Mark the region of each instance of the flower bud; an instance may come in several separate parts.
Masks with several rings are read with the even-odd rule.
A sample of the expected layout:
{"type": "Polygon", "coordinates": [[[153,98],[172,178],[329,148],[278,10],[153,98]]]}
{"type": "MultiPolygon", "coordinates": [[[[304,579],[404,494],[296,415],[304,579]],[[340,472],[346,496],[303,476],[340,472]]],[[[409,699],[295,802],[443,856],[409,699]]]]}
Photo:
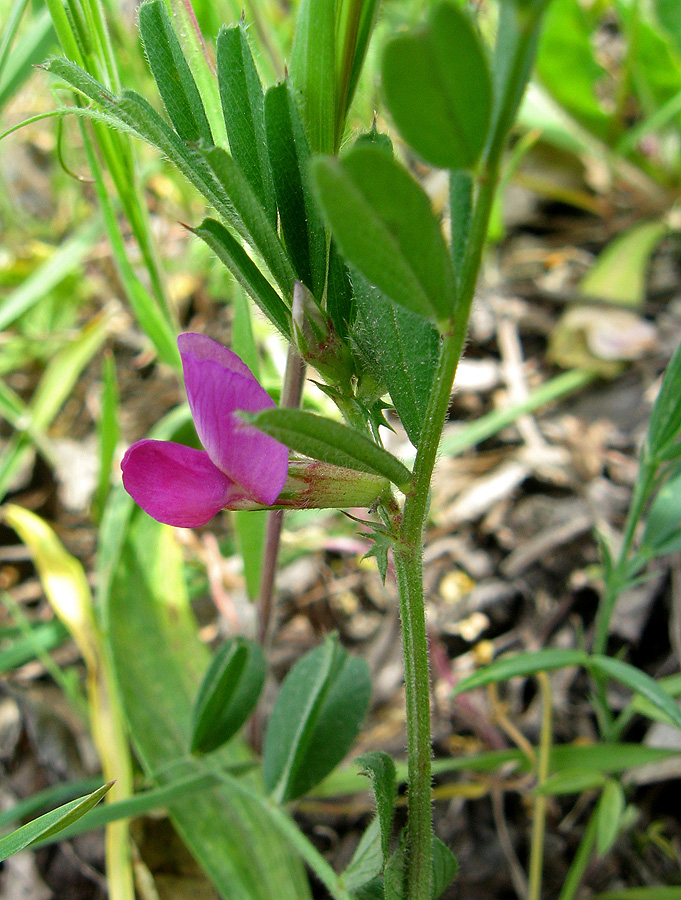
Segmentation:
{"type": "Polygon", "coordinates": [[[309,290],[300,282],[296,281],[294,285],[292,308],[292,315],[294,338],[297,348],[302,358],[311,365],[332,384],[348,384],[353,373],[352,359],[348,350],[341,340],[330,317],[316,302],[309,290]]]}

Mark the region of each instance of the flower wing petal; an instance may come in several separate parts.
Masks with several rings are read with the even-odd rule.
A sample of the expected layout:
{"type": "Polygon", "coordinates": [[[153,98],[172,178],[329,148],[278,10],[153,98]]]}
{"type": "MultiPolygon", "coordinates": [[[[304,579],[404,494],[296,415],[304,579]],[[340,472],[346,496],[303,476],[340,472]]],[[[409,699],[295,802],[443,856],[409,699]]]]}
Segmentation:
{"type": "Polygon", "coordinates": [[[244,491],[213,464],[206,452],[171,442],[146,439],[137,442],[128,449],[121,464],[125,489],[142,509],[159,522],[180,527],[195,527],[206,524],[218,511],[236,500],[244,498],[244,491]]]}
{"type": "Polygon", "coordinates": [[[286,480],[288,465],[288,450],[284,445],[243,422],[236,413],[240,411],[257,412],[275,406],[273,401],[238,356],[215,342],[200,335],[181,335],[179,341],[188,400],[198,435],[213,463],[231,479],[243,488],[250,497],[265,505],[271,505],[279,495],[286,480]]]}

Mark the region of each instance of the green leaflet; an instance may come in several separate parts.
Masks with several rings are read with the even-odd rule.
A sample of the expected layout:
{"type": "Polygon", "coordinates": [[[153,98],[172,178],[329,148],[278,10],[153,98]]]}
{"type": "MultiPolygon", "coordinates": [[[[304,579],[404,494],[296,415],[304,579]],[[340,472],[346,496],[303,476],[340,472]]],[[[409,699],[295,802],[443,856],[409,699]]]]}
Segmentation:
{"type": "Polygon", "coordinates": [[[491,78],[484,48],[468,13],[446,1],[432,7],[425,27],[394,37],[385,48],[382,69],[382,84],[387,106],[405,140],[427,161],[437,167],[452,169],[468,169],[475,165],[483,149],[490,124],[492,95],[491,78]]]}
{"type": "Polygon", "coordinates": [[[163,0],[145,0],[139,10],[139,27],[146,54],[156,83],[171,121],[178,134],[184,141],[213,143],[213,138],[200,94],[171,22],[163,0]]]}
{"type": "Polygon", "coordinates": [[[305,455],[334,465],[380,475],[388,479],[404,490],[408,489],[412,474],[398,459],[360,432],[336,421],[302,410],[274,408],[255,414],[241,414],[242,418],[262,431],[294,450],[305,455]]]}
{"type": "Polygon", "coordinates": [[[333,235],[348,263],[394,301],[414,313],[435,320],[446,320],[452,312],[454,301],[454,275],[448,251],[426,194],[404,169],[381,149],[364,145],[353,149],[340,159],[324,158],[313,161],[313,178],[324,213],[333,230],[333,235]]]}
{"type": "Polygon", "coordinates": [[[356,316],[351,331],[352,339],[356,342],[369,369],[379,381],[385,383],[397,412],[412,443],[417,446],[426,413],[439,353],[440,339],[436,328],[428,321],[391,301],[356,273],[352,278],[355,295],[356,316]]]}
{"type": "Polygon", "coordinates": [[[267,790],[278,804],[301,796],[318,783],[343,759],[357,735],[368,708],[371,686],[368,666],[365,661],[349,655],[338,643],[337,637],[328,637],[322,646],[314,649],[297,662],[283,683],[269,721],[265,739],[263,758],[263,773],[267,790]]]}
{"type": "Polygon", "coordinates": [[[243,172],[267,213],[272,224],[276,225],[276,209],[274,187],[267,149],[265,134],[263,90],[251,52],[245,27],[241,24],[220,30],[217,41],[216,57],[221,106],[232,156],[243,172]]]}
{"type": "Polygon", "coordinates": [[[265,98],[265,120],[269,157],[273,176],[282,234],[299,280],[307,286],[315,297],[322,298],[326,276],[326,236],[324,226],[309,184],[309,169],[310,151],[293,97],[286,81],[267,91],[265,98]]]}
{"type": "Polygon", "coordinates": [[[256,705],[265,680],[266,664],[263,652],[259,645],[242,637],[229,639],[219,650],[209,666],[198,693],[193,716],[191,747],[192,753],[205,753],[217,749],[234,736],[246,721],[256,705]]]}
{"type": "Polygon", "coordinates": [[[205,150],[186,144],[139,94],[127,90],[118,98],[79,67],[64,58],[54,58],[46,66],[47,70],[59,76],[102,108],[103,113],[93,110],[80,110],[81,113],[133,134],[161,150],[216,210],[220,216],[259,252],[283,291],[290,297],[293,288],[294,273],[289,260],[272,224],[246,178],[232,158],[223,149],[215,147],[205,150]]]}
{"type": "Polygon", "coordinates": [[[252,298],[261,310],[286,338],[291,336],[290,314],[287,306],[236,238],[218,221],[208,218],[194,230],[196,235],[206,242],[213,251],[226,266],[245,290],[252,298]]]}
{"type": "Polygon", "coordinates": [[[537,55],[537,74],[549,92],[565,109],[594,134],[602,139],[607,137],[610,118],[599,101],[597,93],[597,83],[605,77],[606,71],[595,59],[592,44],[592,33],[586,13],[577,0],[552,0],[545,17],[537,55]]]}

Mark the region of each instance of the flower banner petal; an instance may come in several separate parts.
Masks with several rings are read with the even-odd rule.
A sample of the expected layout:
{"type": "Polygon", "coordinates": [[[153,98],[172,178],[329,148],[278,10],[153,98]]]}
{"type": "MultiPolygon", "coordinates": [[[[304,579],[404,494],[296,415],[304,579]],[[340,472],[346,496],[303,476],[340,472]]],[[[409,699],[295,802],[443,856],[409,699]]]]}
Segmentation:
{"type": "Polygon", "coordinates": [[[240,420],[236,411],[258,412],[276,405],[242,361],[233,352],[202,335],[181,335],[179,341],[188,400],[198,435],[212,462],[230,478],[243,488],[250,497],[265,505],[270,505],[276,500],[286,480],[288,465],[288,450],[284,445],[240,420]]]}
{"type": "Polygon", "coordinates": [[[146,439],[137,442],[128,449],[121,464],[124,487],[138,505],[157,521],[179,527],[197,527],[205,524],[225,506],[244,497],[244,491],[213,464],[206,452],[171,442],[146,439]]]}

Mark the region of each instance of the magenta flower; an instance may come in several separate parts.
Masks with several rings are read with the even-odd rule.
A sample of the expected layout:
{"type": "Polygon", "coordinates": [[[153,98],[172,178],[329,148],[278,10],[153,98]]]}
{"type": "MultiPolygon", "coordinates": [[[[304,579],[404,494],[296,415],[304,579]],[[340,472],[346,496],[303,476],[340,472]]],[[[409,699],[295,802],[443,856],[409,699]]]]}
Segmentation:
{"type": "Polygon", "coordinates": [[[237,412],[258,412],[276,405],[235,353],[205,336],[193,333],[184,333],[178,339],[188,400],[197,433],[206,451],[201,451],[172,442],[144,439],[133,444],[126,453],[121,464],[125,489],[142,509],[159,522],[182,527],[195,527],[207,523],[220,509],[249,500],[265,506],[271,506],[279,495],[287,478],[288,450],[284,445],[242,421],[237,412]]]}

